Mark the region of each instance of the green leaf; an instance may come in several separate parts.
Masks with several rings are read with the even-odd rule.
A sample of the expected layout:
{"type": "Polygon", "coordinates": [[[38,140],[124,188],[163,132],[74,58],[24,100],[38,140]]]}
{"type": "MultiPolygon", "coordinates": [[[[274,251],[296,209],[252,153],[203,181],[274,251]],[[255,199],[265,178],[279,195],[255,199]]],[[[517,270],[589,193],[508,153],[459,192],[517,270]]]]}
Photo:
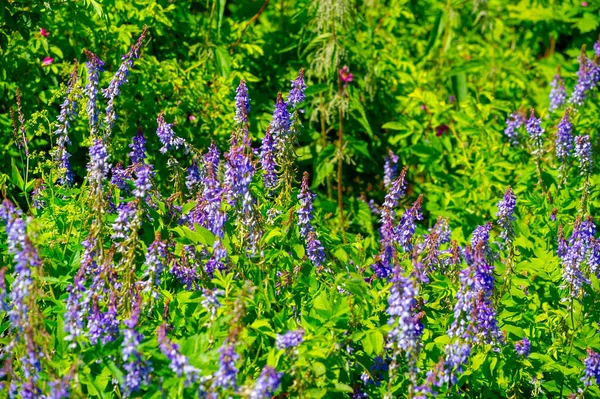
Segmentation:
{"type": "Polygon", "coordinates": [[[226,0],[219,0],[218,7],[219,7],[218,11],[217,28],[217,37],[220,38],[221,29],[226,2],[226,0]]]}
{"type": "Polygon", "coordinates": [[[366,353],[371,356],[380,354],[383,349],[383,334],[378,330],[371,330],[366,333],[364,338],[362,340],[363,347],[366,353]]]}
{"type": "Polygon", "coordinates": [[[467,80],[465,72],[461,72],[451,77],[453,90],[454,94],[456,98],[459,103],[465,101],[467,97],[467,80]]]}
{"type": "Polygon", "coordinates": [[[216,64],[217,69],[220,75],[225,78],[229,77],[231,66],[231,58],[229,53],[226,48],[222,46],[214,47],[214,53],[216,64]]]}

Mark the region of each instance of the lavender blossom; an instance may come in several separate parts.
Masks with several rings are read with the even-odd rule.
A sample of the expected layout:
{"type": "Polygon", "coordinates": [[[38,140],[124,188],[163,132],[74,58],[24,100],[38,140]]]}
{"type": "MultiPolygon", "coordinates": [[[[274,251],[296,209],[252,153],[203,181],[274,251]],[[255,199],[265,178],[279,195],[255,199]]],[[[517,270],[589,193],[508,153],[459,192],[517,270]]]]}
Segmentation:
{"type": "Polygon", "coordinates": [[[306,240],[306,245],[307,255],[310,261],[318,268],[322,267],[322,266],[326,259],[325,255],[324,248],[321,243],[316,232],[310,231],[306,240]]]}
{"type": "Polygon", "coordinates": [[[109,156],[105,145],[103,141],[97,138],[89,149],[90,160],[87,166],[88,174],[88,178],[97,195],[101,191],[103,183],[108,173],[110,167],[108,163],[109,156]]]}
{"type": "Polygon", "coordinates": [[[185,184],[190,193],[194,194],[200,186],[201,182],[201,176],[200,171],[196,162],[193,162],[191,166],[186,170],[186,179],[185,184]]]}
{"type": "Polygon", "coordinates": [[[126,180],[131,178],[131,169],[123,169],[123,165],[121,161],[111,169],[111,183],[113,184],[123,192],[128,193],[129,191],[129,187],[126,180]]]}
{"type": "Polygon", "coordinates": [[[557,136],[555,143],[556,151],[556,155],[560,162],[564,164],[570,155],[573,149],[573,140],[572,131],[573,127],[570,121],[569,112],[568,108],[563,117],[558,125],[558,129],[557,136]]]}
{"type": "Polygon", "coordinates": [[[513,112],[509,117],[506,122],[507,126],[504,131],[504,133],[507,137],[510,144],[514,146],[518,145],[518,129],[522,127],[525,123],[525,118],[518,112],[513,112]]]}
{"type": "Polygon", "coordinates": [[[103,69],[104,63],[93,53],[85,49],[84,52],[88,58],[86,65],[88,80],[88,82],[84,89],[84,93],[87,98],[87,103],[86,110],[88,115],[91,132],[90,137],[97,137],[98,121],[97,99],[99,80],[99,74],[103,69]]]}
{"type": "Polygon", "coordinates": [[[260,149],[260,161],[263,172],[262,179],[263,177],[263,186],[268,193],[277,187],[277,177],[275,161],[274,159],[275,155],[275,142],[269,130],[267,130],[260,149]]]}
{"type": "Polygon", "coordinates": [[[298,222],[300,230],[300,236],[306,240],[308,239],[309,232],[314,231],[314,229],[311,223],[313,217],[313,207],[312,202],[316,195],[312,194],[310,191],[308,181],[308,172],[304,171],[300,192],[298,195],[300,206],[296,212],[298,216],[298,222]]]}
{"type": "Polygon", "coordinates": [[[277,334],[276,339],[276,345],[277,349],[282,350],[288,350],[293,349],[303,342],[303,338],[304,330],[298,330],[296,331],[289,331],[283,335],[277,334]]]}
{"type": "Polygon", "coordinates": [[[511,245],[515,235],[513,223],[516,219],[514,213],[516,202],[516,197],[511,188],[509,187],[506,191],[503,199],[498,204],[498,211],[496,215],[498,218],[498,222],[497,222],[501,229],[500,238],[503,241],[501,245],[511,245]]]}
{"type": "Polygon", "coordinates": [[[588,348],[587,351],[588,355],[584,362],[585,370],[585,375],[581,379],[586,387],[593,386],[594,382],[598,385],[600,385],[600,355],[591,349],[588,348]]]}
{"type": "Polygon", "coordinates": [[[217,309],[222,306],[217,296],[225,295],[223,291],[216,289],[203,289],[203,298],[204,298],[201,302],[202,306],[204,306],[211,315],[211,319],[214,319],[216,315],[217,309]]]}
{"type": "Polygon", "coordinates": [[[247,214],[249,205],[252,202],[249,196],[249,189],[254,173],[254,166],[251,157],[251,150],[247,131],[244,137],[242,143],[238,144],[234,136],[232,142],[229,153],[225,155],[227,161],[225,165],[224,182],[227,198],[230,205],[242,207],[241,214],[247,214]]]}
{"type": "Polygon", "coordinates": [[[214,375],[214,381],[213,383],[215,387],[219,387],[223,389],[236,388],[236,379],[238,370],[235,364],[239,357],[240,356],[236,354],[234,344],[225,341],[220,349],[219,370],[214,375]]]}
{"type": "Polygon", "coordinates": [[[423,327],[415,310],[417,306],[416,298],[418,297],[419,287],[412,279],[404,277],[400,274],[399,268],[397,268],[392,279],[392,285],[390,289],[390,295],[388,299],[388,308],[386,312],[390,316],[388,323],[392,328],[388,334],[388,346],[395,351],[403,351],[409,363],[409,366],[412,371],[416,370],[416,357],[421,345],[420,338],[423,332],[423,327]]]}
{"type": "Polygon", "coordinates": [[[578,297],[581,292],[583,286],[590,283],[589,279],[585,276],[582,269],[587,257],[595,231],[595,227],[592,221],[588,219],[583,221],[577,220],[574,226],[572,234],[567,243],[564,238],[562,232],[562,227],[559,231],[559,242],[557,253],[562,262],[563,270],[563,278],[565,285],[561,288],[568,288],[571,297],[578,297]]]}
{"type": "Polygon", "coordinates": [[[182,355],[178,344],[174,343],[167,337],[166,330],[167,329],[166,324],[161,324],[158,329],[158,340],[160,352],[170,360],[169,367],[178,377],[185,376],[185,385],[188,386],[198,380],[200,370],[190,365],[189,360],[186,356],[182,355]]]}
{"type": "Polygon", "coordinates": [[[287,104],[280,93],[278,93],[275,108],[270,126],[270,130],[275,141],[278,152],[281,153],[282,149],[285,144],[290,132],[291,123],[290,114],[288,110],[287,104]]]}
{"type": "Polygon", "coordinates": [[[396,180],[392,184],[388,192],[385,197],[384,202],[382,206],[387,208],[392,209],[396,207],[400,198],[404,196],[406,189],[406,183],[405,179],[407,168],[404,168],[396,180]]]}
{"type": "Polygon", "coordinates": [[[301,69],[296,79],[290,82],[292,88],[289,93],[288,98],[288,103],[292,108],[296,108],[304,101],[306,97],[304,92],[307,87],[304,81],[304,69],[301,69]]]}
{"type": "Polygon", "coordinates": [[[146,200],[148,193],[152,188],[152,183],[151,179],[153,175],[152,166],[145,164],[140,166],[136,170],[136,179],[134,182],[134,188],[133,192],[134,196],[142,200],[146,200]]]}
{"type": "Polygon", "coordinates": [[[64,340],[70,342],[69,348],[74,349],[77,345],[76,340],[83,335],[85,318],[87,314],[87,307],[89,300],[89,295],[87,295],[83,280],[81,273],[79,273],[75,276],[73,284],[72,284],[67,287],[68,295],[66,303],[66,310],[64,314],[64,331],[66,334],[64,340]]]}
{"type": "Polygon", "coordinates": [[[123,61],[116,73],[110,82],[108,88],[102,90],[103,97],[108,99],[106,111],[105,122],[107,131],[106,136],[110,135],[116,119],[117,117],[114,107],[115,98],[120,94],[120,87],[127,82],[128,75],[130,70],[133,66],[134,59],[139,57],[139,51],[146,35],[146,27],[144,27],[140,36],[131,48],[129,52],[122,57],[123,61]]]}
{"type": "Polygon", "coordinates": [[[269,366],[265,366],[262,371],[257,381],[253,391],[250,394],[249,399],[269,399],[273,397],[274,393],[279,387],[281,384],[280,380],[284,373],[278,373],[274,368],[269,366]]]}
{"type": "Polygon", "coordinates": [[[143,291],[147,293],[152,293],[154,299],[158,297],[157,287],[160,286],[162,273],[167,263],[167,253],[166,244],[158,237],[149,245],[146,255],[144,265],[144,270],[142,278],[143,291]]]}
{"type": "Polygon", "coordinates": [[[137,203],[132,201],[133,202],[120,203],[118,207],[118,215],[115,221],[112,226],[114,232],[112,236],[113,239],[127,239],[134,226],[136,222],[137,216],[137,203]]]}
{"type": "Polygon", "coordinates": [[[5,275],[7,269],[7,267],[0,268],[0,312],[4,311],[5,312],[9,312],[10,308],[10,304],[8,302],[8,296],[6,288],[6,284],[5,275]]]}
{"type": "Polygon", "coordinates": [[[596,87],[600,78],[600,67],[586,56],[583,50],[578,59],[580,67],[577,73],[578,77],[578,81],[569,100],[570,104],[577,108],[581,107],[587,98],[589,91],[596,87]]]}
{"type": "Polygon", "coordinates": [[[131,318],[124,322],[125,326],[123,333],[124,337],[121,351],[124,364],[125,373],[124,380],[122,384],[123,395],[128,398],[132,393],[137,392],[144,385],[149,385],[150,381],[150,375],[152,368],[149,362],[143,360],[139,347],[143,338],[142,334],[138,333],[135,329],[139,315],[139,304],[133,307],[131,318]]]}
{"type": "Polygon", "coordinates": [[[566,91],[563,79],[557,74],[554,78],[550,85],[552,88],[549,97],[550,101],[549,110],[550,112],[554,112],[564,105],[566,101],[566,91]]]}
{"type": "Polygon", "coordinates": [[[519,356],[527,358],[529,356],[530,350],[530,342],[529,340],[526,336],[524,339],[516,342],[515,345],[515,350],[516,352],[519,356]]]}
{"type": "Polygon", "coordinates": [[[396,178],[398,171],[398,167],[399,157],[394,153],[390,150],[388,150],[388,154],[384,160],[384,178],[383,176],[384,188],[389,189],[392,183],[396,178]]]}
{"type": "Polygon", "coordinates": [[[579,162],[580,170],[580,174],[588,179],[593,169],[592,151],[589,134],[575,137],[575,155],[579,162]]]}
{"type": "Polygon", "coordinates": [[[65,98],[61,106],[57,127],[54,133],[57,137],[56,142],[56,146],[52,153],[58,169],[59,173],[58,181],[60,185],[65,185],[70,186],[73,181],[73,176],[69,160],[70,155],[67,150],[67,145],[71,143],[68,136],[68,130],[70,127],[70,122],[77,114],[77,100],[81,97],[77,94],[73,95],[73,90],[78,82],[78,64],[75,60],[75,64],[68,83],[65,98]]]}
{"type": "Polygon", "coordinates": [[[139,129],[132,141],[132,143],[128,145],[131,149],[129,154],[132,164],[143,162],[146,157],[145,151],[145,147],[146,141],[143,132],[139,129]]]}
{"type": "Polygon", "coordinates": [[[413,249],[412,240],[416,227],[415,220],[422,220],[423,217],[421,213],[422,194],[421,194],[410,209],[405,211],[398,225],[395,230],[395,236],[397,241],[405,252],[409,252],[413,249]]]}
{"type": "Polygon", "coordinates": [[[236,91],[236,95],[235,99],[236,103],[236,111],[234,119],[238,124],[248,123],[248,115],[250,111],[250,101],[246,84],[242,79],[236,91]]]}
{"type": "Polygon", "coordinates": [[[186,146],[185,140],[177,136],[173,130],[173,124],[169,124],[165,121],[163,111],[157,117],[158,128],[156,133],[162,145],[160,152],[164,154],[173,148],[177,149],[182,146],[186,146]]]}
{"type": "Polygon", "coordinates": [[[88,319],[88,337],[92,345],[95,345],[100,342],[103,346],[115,340],[119,333],[119,323],[117,317],[117,311],[114,297],[110,299],[112,302],[109,306],[106,312],[100,311],[96,299],[91,308],[88,319]]]}
{"type": "Polygon", "coordinates": [[[526,125],[526,129],[530,137],[532,143],[533,151],[533,155],[538,158],[542,156],[543,150],[543,137],[544,130],[541,126],[541,120],[535,117],[534,111],[531,109],[531,114],[528,120],[526,125]]]}

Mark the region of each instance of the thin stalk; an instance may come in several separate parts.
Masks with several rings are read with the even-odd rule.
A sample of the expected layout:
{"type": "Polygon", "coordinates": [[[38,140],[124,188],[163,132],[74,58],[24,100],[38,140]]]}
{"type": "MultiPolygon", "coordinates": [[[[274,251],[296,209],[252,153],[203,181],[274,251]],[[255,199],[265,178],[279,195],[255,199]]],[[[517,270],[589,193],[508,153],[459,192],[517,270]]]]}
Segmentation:
{"type": "Polygon", "coordinates": [[[346,243],[345,230],[345,225],[343,204],[342,181],[342,174],[343,152],[343,113],[341,107],[339,110],[339,120],[338,143],[339,141],[338,150],[338,168],[337,175],[338,183],[337,181],[338,197],[338,204],[340,215],[340,224],[342,235],[343,242],[346,243]]]}

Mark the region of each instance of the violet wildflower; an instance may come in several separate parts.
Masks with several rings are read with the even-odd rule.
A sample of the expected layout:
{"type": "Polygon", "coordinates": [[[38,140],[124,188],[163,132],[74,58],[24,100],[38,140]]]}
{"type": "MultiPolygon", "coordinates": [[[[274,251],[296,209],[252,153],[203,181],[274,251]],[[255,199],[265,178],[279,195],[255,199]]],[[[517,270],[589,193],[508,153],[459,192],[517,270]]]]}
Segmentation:
{"type": "Polygon", "coordinates": [[[5,311],[3,312],[7,312],[10,310],[10,306],[8,302],[8,296],[6,288],[6,284],[5,275],[7,268],[8,267],[3,267],[1,268],[0,269],[0,312],[5,311]]]}
{"type": "Polygon", "coordinates": [[[160,152],[164,154],[173,148],[177,149],[182,146],[186,146],[185,140],[177,136],[173,130],[173,123],[166,123],[163,111],[157,117],[158,128],[156,133],[162,145],[160,152]]]}
{"type": "Polygon", "coordinates": [[[126,179],[131,178],[131,173],[130,169],[123,169],[123,165],[120,160],[111,170],[111,183],[124,192],[129,192],[129,187],[127,183],[126,184],[126,179]]]}
{"type": "Polygon", "coordinates": [[[107,176],[109,169],[108,161],[109,157],[107,149],[104,143],[101,139],[96,139],[90,148],[89,147],[90,160],[87,165],[88,174],[88,178],[95,194],[95,195],[99,195],[102,189],[103,183],[107,176]]]}
{"type": "Polygon", "coordinates": [[[283,373],[279,373],[274,368],[269,366],[265,366],[262,371],[255,385],[254,390],[250,394],[249,399],[269,399],[273,397],[274,393],[279,387],[281,383],[280,379],[283,375],[283,373]]]}
{"type": "MultiPolygon", "coordinates": [[[[471,243],[471,247],[474,249],[481,245],[483,249],[483,253],[486,258],[489,258],[491,255],[491,251],[489,245],[490,233],[492,228],[492,224],[488,221],[485,225],[481,225],[476,227],[472,234],[471,243]]],[[[471,264],[473,258],[469,252],[470,251],[465,251],[465,258],[467,259],[467,263],[471,264]]]]}
{"type": "Polygon", "coordinates": [[[581,379],[586,387],[593,386],[594,382],[598,385],[600,385],[600,355],[591,349],[587,348],[587,357],[584,362],[585,370],[585,375],[581,379]]]}
{"type": "Polygon", "coordinates": [[[276,345],[277,349],[284,350],[288,350],[293,349],[303,342],[303,338],[304,330],[298,330],[296,331],[289,331],[283,335],[277,334],[276,339],[276,345]]]}
{"type": "Polygon", "coordinates": [[[115,221],[112,226],[114,232],[112,236],[113,239],[127,239],[134,226],[136,222],[137,216],[137,203],[133,201],[132,202],[120,203],[118,207],[118,215],[115,221]]]}
{"type": "Polygon", "coordinates": [[[97,99],[99,80],[99,74],[103,67],[104,63],[93,53],[85,49],[84,52],[88,58],[86,65],[88,81],[84,89],[84,93],[87,98],[87,104],[86,109],[91,130],[91,137],[97,137],[98,121],[97,99]]]}
{"type": "Polygon", "coordinates": [[[306,240],[306,249],[308,258],[318,269],[322,266],[326,259],[325,255],[324,248],[321,243],[316,232],[314,231],[310,231],[306,240]]]}
{"type": "Polygon", "coordinates": [[[262,142],[260,153],[260,161],[263,173],[262,176],[264,189],[270,192],[277,186],[277,177],[275,161],[275,142],[271,134],[270,129],[268,129],[262,142]]]}
{"type": "Polygon", "coordinates": [[[58,181],[60,185],[65,185],[70,186],[73,181],[73,176],[69,159],[71,155],[67,151],[67,145],[71,143],[68,136],[68,130],[70,126],[70,122],[77,114],[77,103],[78,95],[73,95],[73,91],[78,81],[78,64],[75,60],[75,64],[68,83],[64,101],[61,106],[57,127],[54,133],[57,137],[56,142],[56,146],[52,153],[58,169],[59,173],[58,181]]]}
{"type": "Polygon", "coordinates": [[[132,141],[132,143],[128,145],[131,149],[129,155],[131,159],[131,163],[134,164],[141,162],[143,162],[146,157],[145,151],[145,147],[146,141],[143,132],[139,129],[132,141]]]}
{"type": "Polygon", "coordinates": [[[312,202],[316,195],[311,193],[308,182],[308,172],[304,171],[300,192],[298,198],[300,206],[296,212],[298,215],[298,224],[300,228],[300,236],[307,241],[309,232],[314,231],[314,229],[311,223],[313,217],[313,207],[312,202]]]}
{"type": "Polygon", "coordinates": [[[217,296],[220,296],[224,294],[224,292],[220,290],[216,289],[203,289],[203,299],[201,302],[202,306],[204,306],[211,315],[211,319],[214,319],[217,309],[222,306],[217,296]]]}
{"type": "Polygon", "coordinates": [[[284,100],[282,95],[278,92],[275,108],[270,126],[270,130],[276,143],[277,150],[281,153],[281,149],[285,142],[289,134],[290,127],[291,125],[290,114],[288,110],[287,104],[284,100]]]}
{"type": "Polygon", "coordinates": [[[292,88],[289,93],[288,98],[288,104],[293,108],[295,108],[304,101],[306,97],[304,92],[307,87],[304,81],[304,69],[301,69],[296,79],[290,82],[292,88]]]}
{"type": "Polygon", "coordinates": [[[194,161],[190,167],[186,171],[186,179],[185,184],[188,189],[190,193],[194,194],[200,185],[201,181],[201,176],[200,171],[196,162],[194,161]]]}
{"type": "Polygon", "coordinates": [[[395,230],[395,236],[398,243],[405,252],[409,252],[413,249],[412,240],[416,227],[415,220],[422,220],[423,217],[421,213],[422,194],[421,194],[410,209],[407,209],[404,213],[398,225],[395,230]]]}
{"type": "Polygon", "coordinates": [[[525,338],[515,343],[515,351],[519,356],[527,358],[529,356],[530,350],[530,342],[529,340],[526,336],[525,338]]]}
{"type": "Polygon", "coordinates": [[[236,388],[236,379],[238,370],[235,364],[239,357],[236,353],[234,344],[227,341],[225,341],[219,350],[220,354],[218,371],[214,375],[214,381],[213,383],[215,387],[219,387],[223,389],[236,388]]]}
{"type": "Polygon", "coordinates": [[[236,91],[236,95],[235,99],[236,103],[236,111],[234,119],[237,123],[248,123],[248,115],[250,111],[250,101],[246,84],[242,79],[236,91]]]}
{"type": "Polygon", "coordinates": [[[600,37],[599,40],[594,43],[593,50],[594,48],[594,53],[595,57],[600,57],[600,37]]]}
{"type": "Polygon", "coordinates": [[[572,234],[568,242],[563,238],[562,228],[559,229],[558,247],[557,254],[562,261],[563,271],[563,279],[566,284],[561,288],[568,288],[569,292],[572,297],[578,297],[581,291],[583,286],[590,283],[589,279],[585,276],[582,269],[588,255],[595,230],[595,227],[592,221],[588,219],[583,221],[577,220],[574,226],[572,234]]]}
{"type": "Polygon", "coordinates": [[[187,386],[199,379],[199,369],[196,368],[189,364],[189,360],[185,355],[181,354],[180,349],[178,344],[174,343],[167,337],[166,330],[167,329],[166,324],[160,324],[157,335],[160,351],[170,360],[169,367],[178,377],[185,376],[185,384],[187,386]]]}
{"type": "Polygon", "coordinates": [[[66,310],[64,314],[64,331],[66,334],[65,341],[70,341],[69,348],[74,349],[76,346],[77,339],[83,335],[84,323],[87,312],[87,307],[89,300],[89,295],[86,295],[86,291],[81,273],[78,273],[75,277],[73,283],[67,287],[68,295],[66,303],[66,310]]]}
{"type": "Polygon", "coordinates": [[[518,145],[518,129],[522,127],[525,123],[525,118],[518,111],[513,113],[509,117],[506,122],[507,127],[505,128],[504,133],[508,139],[510,144],[514,146],[518,145]]]}
{"type": "Polygon", "coordinates": [[[579,69],[577,73],[578,77],[577,83],[569,100],[570,104],[577,108],[581,107],[586,99],[589,91],[596,87],[600,78],[600,69],[597,64],[588,58],[583,50],[582,51],[578,58],[580,65],[579,69]]]}
{"type": "Polygon", "coordinates": [[[42,179],[37,179],[34,188],[32,192],[32,206],[37,209],[40,210],[45,207],[45,202],[43,198],[43,192],[46,188],[42,179]]]}
{"type": "Polygon", "coordinates": [[[566,91],[563,79],[557,74],[554,78],[550,85],[552,88],[549,97],[550,101],[549,110],[550,112],[554,112],[564,105],[566,101],[566,91]]]}
{"type": "Polygon", "coordinates": [[[501,245],[511,245],[515,235],[513,223],[516,219],[514,213],[516,202],[516,197],[511,188],[509,187],[506,191],[503,200],[499,201],[498,206],[498,211],[496,215],[498,218],[498,222],[497,222],[501,229],[500,238],[503,241],[501,245]]]}
{"type": "Polygon", "coordinates": [[[125,326],[123,333],[124,337],[121,351],[124,364],[125,374],[122,386],[124,396],[128,397],[133,393],[138,391],[142,386],[150,384],[150,375],[152,368],[148,362],[143,360],[139,347],[143,338],[142,334],[138,333],[135,329],[139,316],[139,304],[135,304],[133,308],[131,317],[124,322],[125,326]]]}
{"type": "Polygon", "coordinates": [[[418,297],[419,287],[411,278],[407,278],[401,275],[399,267],[396,267],[392,281],[388,303],[387,313],[390,317],[388,323],[392,328],[388,334],[388,346],[395,351],[400,351],[404,352],[409,364],[411,371],[415,371],[416,365],[417,355],[421,345],[420,339],[423,329],[419,316],[414,313],[417,305],[416,298],[418,297]]]}
{"type": "Polygon", "coordinates": [[[114,103],[116,98],[120,93],[120,87],[127,82],[128,75],[130,70],[133,66],[134,59],[139,57],[139,51],[146,35],[146,27],[144,27],[140,36],[130,49],[130,51],[122,57],[123,61],[116,73],[110,82],[108,88],[102,90],[103,96],[108,99],[105,120],[107,132],[106,131],[106,136],[110,135],[116,119],[117,117],[114,108],[114,103]]]}
{"type": "Polygon", "coordinates": [[[134,196],[140,199],[145,200],[148,193],[152,188],[152,183],[151,179],[153,175],[153,173],[151,165],[143,164],[136,169],[136,179],[134,182],[134,188],[133,192],[134,196]]]}
{"type": "Polygon", "coordinates": [[[530,118],[528,120],[526,125],[526,129],[530,137],[532,143],[533,151],[533,155],[537,158],[541,157],[543,150],[543,137],[544,130],[541,126],[541,120],[535,117],[535,114],[533,110],[531,110],[530,118]]]}
{"type": "Polygon", "coordinates": [[[215,270],[223,271],[226,267],[227,255],[227,251],[223,243],[220,238],[216,238],[213,247],[213,254],[211,258],[207,261],[205,266],[205,270],[209,276],[213,276],[215,270]]]}
{"type": "Polygon", "coordinates": [[[575,138],[575,155],[579,161],[580,173],[582,176],[589,177],[592,171],[593,167],[592,154],[592,150],[589,135],[582,135],[575,138]]]}
{"type": "MultiPolygon", "coordinates": [[[[117,311],[115,302],[115,298],[111,298],[111,303],[106,312],[100,311],[98,306],[97,299],[95,299],[91,307],[88,317],[88,337],[92,345],[96,345],[99,341],[103,346],[115,340],[119,333],[119,323],[117,317],[117,311]]],[[[114,296],[116,294],[112,293],[110,294],[114,296]]]]}
{"type": "Polygon", "coordinates": [[[392,184],[385,197],[384,202],[382,206],[387,208],[392,209],[396,207],[400,198],[403,197],[406,191],[406,183],[405,179],[407,168],[406,166],[402,171],[398,177],[392,184]]]}
{"type": "Polygon", "coordinates": [[[144,270],[142,278],[143,283],[143,292],[152,293],[154,298],[158,297],[158,291],[157,289],[160,285],[162,273],[167,263],[167,252],[166,245],[158,236],[150,245],[147,250],[144,265],[144,270]]]}
{"type": "Polygon", "coordinates": [[[229,153],[225,155],[226,160],[224,178],[224,183],[228,200],[230,205],[235,206],[241,205],[241,213],[246,215],[249,211],[248,207],[252,201],[249,195],[249,189],[255,169],[251,157],[251,152],[248,134],[246,133],[242,139],[242,143],[238,144],[236,138],[233,137],[229,153]]]}
{"type": "Polygon", "coordinates": [[[395,153],[388,149],[388,155],[384,159],[384,178],[383,176],[384,188],[389,189],[392,183],[396,178],[398,171],[398,167],[399,157],[395,153]]]}
{"type": "Polygon", "coordinates": [[[556,139],[555,143],[556,151],[556,155],[560,162],[562,167],[565,162],[571,154],[573,147],[573,140],[572,131],[573,127],[570,121],[569,110],[568,108],[558,125],[558,130],[556,139]]]}

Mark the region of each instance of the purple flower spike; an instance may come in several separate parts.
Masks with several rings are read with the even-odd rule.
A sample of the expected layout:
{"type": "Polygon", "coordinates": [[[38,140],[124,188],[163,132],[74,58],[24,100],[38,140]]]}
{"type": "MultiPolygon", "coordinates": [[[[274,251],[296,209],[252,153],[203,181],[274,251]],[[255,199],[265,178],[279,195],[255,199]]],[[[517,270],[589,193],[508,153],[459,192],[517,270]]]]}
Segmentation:
{"type": "Polygon", "coordinates": [[[409,252],[413,249],[412,240],[416,227],[415,220],[422,220],[423,217],[421,213],[422,194],[421,194],[410,209],[406,210],[395,230],[395,235],[398,242],[405,252],[409,252]]]}
{"type": "Polygon", "coordinates": [[[271,134],[270,129],[268,129],[263,140],[260,150],[260,161],[263,172],[262,176],[264,188],[269,192],[276,188],[277,184],[277,177],[275,159],[275,142],[271,134]]]}
{"type": "Polygon", "coordinates": [[[131,151],[129,154],[132,164],[143,162],[146,157],[145,151],[145,147],[146,141],[142,131],[140,129],[134,137],[131,144],[129,144],[131,151]]]}
{"type": "Polygon", "coordinates": [[[273,397],[274,393],[279,387],[281,383],[280,380],[284,373],[278,373],[274,368],[269,366],[265,366],[262,371],[257,381],[254,389],[250,395],[250,399],[269,399],[273,397]]]}
{"type": "Polygon", "coordinates": [[[510,144],[514,146],[517,146],[519,142],[518,139],[518,129],[522,127],[525,123],[525,118],[518,111],[513,113],[509,117],[506,122],[507,126],[504,131],[504,133],[508,139],[510,144]]]}
{"type": "Polygon", "coordinates": [[[586,387],[593,386],[594,382],[598,385],[600,385],[600,355],[594,351],[588,348],[587,351],[588,355],[584,362],[585,368],[585,375],[581,379],[586,387]]]}
{"type": "Polygon", "coordinates": [[[500,237],[503,241],[502,245],[511,245],[514,237],[514,228],[513,224],[516,219],[514,216],[514,211],[516,204],[516,197],[511,188],[509,187],[506,192],[503,199],[498,204],[498,211],[496,215],[498,218],[498,224],[501,228],[500,237]]]}
{"type": "Polygon", "coordinates": [[[541,126],[541,120],[535,117],[535,114],[533,110],[531,110],[531,114],[528,120],[526,125],[526,129],[530,137],[532,143],[533,151],[533,155],[537,157],[541,157],[543,150],[543,136],[544,130],[541,126]]]}
{"type": "Polygon", "coordinates": [[[248,95],[248,91],[244,80],[241,80],[236,92],[236,98],[235,96],[236,106],[236,111],[234,119],[238,123],[248,123],[248,115],[250,111],[250,100],[248,95]]]}
{"type": "Polygon", "coordinates": [[[97,102],[99,79],[99,74],[103,69],[104,63],[93,53],[87,50],[83,50],[89,61],[85,64],[87,70],[88,82],[84,89],[84,93],[87,98],[87,105],[86,110],[88,115],[91,132],[91,137],[97,136],[98,131],[98,117],[97,102]]]}
{"type": "Polygon", "coordinates": [[[530,350],[530,342],[529,340],[526,336],[524,339],[515,343],[515,350],[516,352],[519,356],[527,358],[529,356],[530,350]]]}
{"type": "Polygon", "coordinates": [[[166,123],[164,117],[164,113],[161,112],[158,116],[157,119],[158,126],[157,131],[157,135],[162,145],[160,152],[164,154],[173,148],[177,149],[182,146],[186,146],[185,140],[177,136],[173,130],[173,124],[166,123]]]}
{"type": "Polygon", "coordinates": [[[224,389],[235,388],[238,369],[235,364],[239,357],[240,356],[236,354],[234,344],[226,342],[223,345],[220,349],[219,370],[214,375],[214,386],[224,389]]]}
{"type": "Polygon", "coordinates": [[[296,108],[299,105],[304,101],[306,97],[304,92],[307,87],[304,81],[304,69],[301,69],[296,79],[290,82],[292,88],[289,93],[288,98],[288,103],[292,108],[296,108]]]}
{"type": "Polygon", "coordinates": [[[573,127],[570,121],[569,113],[569,109],[567,109],[563,117],[559,123],[558,128],[557,137],[555,143],[556,151],[556,155],[560,162],[564,164],[571,154],[573,149],[573,140],[572,131],[573,127]]]}
{"type": "Polygon", "coordinates": [[[303,342],[303,338],[304,330],[298,330],[296,331],[289,331],[282,335],[278,334],[276,337],[276,347],[281,350],[288,350],[293,349],[303,342]]]}
{"type": "Polygon", "coordinates": [[[564,82],[560,75],[556,74],[554,80],[549,84],[552,88],[549,96],[550,102],[549,111],[552,112],[556,111],[564,105],[566,101],[566,91],[565,87],[564,82]]]}
{"type": "Polygon", "coordinates": [[[580,169],[580,173],[582,176],[589,177],[592,171],[593,167],[592,155],[592,151],[589,134],[575,137],[575,155],[579,162],[580,169]]]}

